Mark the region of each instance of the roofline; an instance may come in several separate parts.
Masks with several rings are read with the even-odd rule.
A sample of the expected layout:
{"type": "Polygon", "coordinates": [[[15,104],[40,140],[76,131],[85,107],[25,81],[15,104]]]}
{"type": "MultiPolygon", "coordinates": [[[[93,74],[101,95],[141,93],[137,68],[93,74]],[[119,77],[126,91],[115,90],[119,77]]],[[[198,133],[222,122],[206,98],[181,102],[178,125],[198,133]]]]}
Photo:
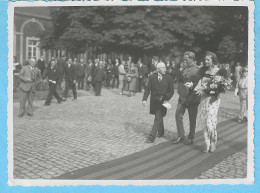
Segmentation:
{"type": "Polygon", "coordinates": [[[15,10],[14,15],[18,15],[30,17],[39,18],[39,19],[52,20],[52,18],[47,16],[42,16],[33,14],[25,13],[17,11],[16,12],[15,10]]]}

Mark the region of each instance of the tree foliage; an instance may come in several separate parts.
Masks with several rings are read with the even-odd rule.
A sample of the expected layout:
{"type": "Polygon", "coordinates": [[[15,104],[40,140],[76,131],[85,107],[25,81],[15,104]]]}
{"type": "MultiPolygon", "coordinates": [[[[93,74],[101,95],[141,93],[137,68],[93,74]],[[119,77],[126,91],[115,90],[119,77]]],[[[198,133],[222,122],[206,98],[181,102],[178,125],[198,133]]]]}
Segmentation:
{"type": "Polygon", "coordinates": [[[226,56],[229,47],[232,46],[232,59],[237,52],[237,48],[243,41],[243,52],[247,47],[247,25],[245,25],[247,21],[247,12],[235,9],[231,11],[224,7],[197,7],[167,6],[100,6],[96,7],[90,6],[88,7],[54,7],[50,8],[52,17],[54,22],[54,29],[53,33],[44,36],[47,42],[46,46],[53,47],[65,47],[76,53],[83,52],[89,47],[95,47],[97,52],[109,52],[111,51],[124,52],[135,55],[146,54],[167,55],[185,51],[186,50],[191,50],[199,54],[207,50],[218,52],[223,58],[231,58],[226,56]]]}

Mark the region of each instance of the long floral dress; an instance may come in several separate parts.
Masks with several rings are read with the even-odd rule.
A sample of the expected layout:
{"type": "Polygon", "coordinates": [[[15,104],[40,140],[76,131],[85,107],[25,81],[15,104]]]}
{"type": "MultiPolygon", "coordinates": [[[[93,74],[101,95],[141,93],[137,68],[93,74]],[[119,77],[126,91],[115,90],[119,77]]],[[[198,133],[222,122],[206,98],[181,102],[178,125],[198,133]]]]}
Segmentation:
{"type": "MultiPolygon", "coordinates": [[[[217,141],[217,129],[216,131],[217,124],[217,120],[218,112],[220,105],[220,99],[219,95],[214,96],[204,93],[202,93],[202,95],[200,105],[200,109],[201,113],[200,114],[200,118],[202,122],[203,131],[204,135],[204,138],[206,145],[208,151],[213,145],[215,148],[217,141]]],[[[206,81],[207,77],[213,76],[217,73],[219,69],[217,67],[211,74],[207,73],[203,77],[198,84],[202,84],[206,81]]]]}
{"type": "Polygon", "coordinates": [[[242,76],[238,82],[238,87],[240,103],[240,112],[238,117],[240,120],[244,120],[242,119],[247,118],[248,102],[248,76],[244,76],[243,78],[242,76]]]}

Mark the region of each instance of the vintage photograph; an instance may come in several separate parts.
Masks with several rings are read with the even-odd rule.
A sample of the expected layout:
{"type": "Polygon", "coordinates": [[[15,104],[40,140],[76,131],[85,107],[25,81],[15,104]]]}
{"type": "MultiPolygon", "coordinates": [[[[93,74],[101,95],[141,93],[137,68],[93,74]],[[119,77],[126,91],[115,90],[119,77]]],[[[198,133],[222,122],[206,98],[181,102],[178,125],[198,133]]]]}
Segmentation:
{"type": "Polygon", "coordinates": [[[88,181],[129,180],[157,180],[166,180],[173,185],[178,180],[185,180],[189,183],[199,183],[216,179],[216,183],[240,182],[253,177],[253,115],[248,112],[254,106],[253,83],[254,60],[249,40],[253,20],[249,17],[252,10],[247,6],[169,6],[146,5],[96,6],[31,6],[16,6],[13,2],[9,22],[9,39],[11,43],[11,57],[9,65],[12,71],[9,75],[12,108],[9,127],[10,136],[9,179],[16,180],[84,180],[88,181]]]}

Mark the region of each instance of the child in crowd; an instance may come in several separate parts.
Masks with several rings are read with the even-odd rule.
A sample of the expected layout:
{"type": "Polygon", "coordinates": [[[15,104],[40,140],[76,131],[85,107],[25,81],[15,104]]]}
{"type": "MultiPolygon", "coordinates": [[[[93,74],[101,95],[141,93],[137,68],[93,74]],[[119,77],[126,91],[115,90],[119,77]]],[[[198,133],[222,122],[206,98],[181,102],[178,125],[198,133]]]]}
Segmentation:
{"type": "Polygon", "coordinates": [[[238,122],[240,123],[244,120],[245,121],[247,121],[247,117],[248,103],[248,69],[247,67],[243,67],[240,72],[240,78],[237,82],[235,92],[235,96],[239,96],[240,104],[240,110],[238,118],[238,122]]]}

